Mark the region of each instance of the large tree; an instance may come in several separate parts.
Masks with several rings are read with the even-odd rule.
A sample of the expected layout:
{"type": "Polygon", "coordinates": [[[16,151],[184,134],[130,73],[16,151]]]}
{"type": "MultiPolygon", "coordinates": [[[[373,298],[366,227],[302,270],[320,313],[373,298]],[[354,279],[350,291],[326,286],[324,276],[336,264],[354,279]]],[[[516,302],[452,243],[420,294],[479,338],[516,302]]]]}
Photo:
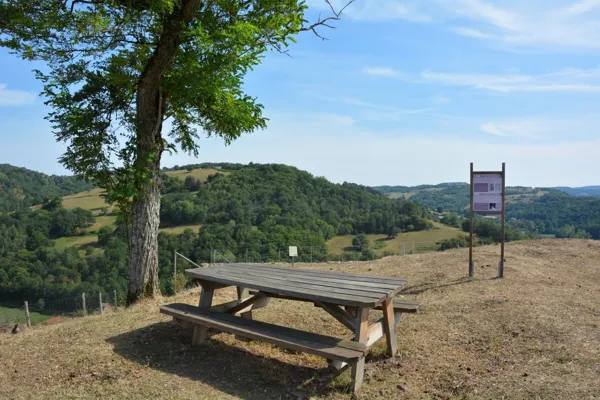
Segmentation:
{"type": "Polygon", "coordinates": [[[110,200],[116,203],[130,222],[129,249],[129,280],[128,303],[159,293],[157,245],[161,182],[160,165],[163,152],[181,150],[197,154],[199,134],[222,137],[227,144],[244,133],[266,127],[261,104],[242,90],[244,76],[271,48],[284,53],[288,45],[300,31],[309,30],[320,36],[316,29],[338,19],[342,10],[331,9],[332,14],[311,24],[304,20],[306,5],[301,0],[0,0],[0,43],[25,59],[44,61],[36,75],[44,84],[43,94],[52,110],[48,116],[57,139],[67,144],[67,150],[60,160],[70,170],[108,190],[110,200]]]}

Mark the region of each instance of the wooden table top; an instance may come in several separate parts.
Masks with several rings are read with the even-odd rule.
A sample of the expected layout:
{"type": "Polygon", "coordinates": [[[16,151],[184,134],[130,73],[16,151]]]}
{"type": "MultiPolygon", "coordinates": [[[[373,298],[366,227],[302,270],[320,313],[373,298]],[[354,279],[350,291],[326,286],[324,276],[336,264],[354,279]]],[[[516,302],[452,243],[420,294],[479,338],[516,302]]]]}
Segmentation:
{"type": "Polygon", "coordinates": [[[222,264],[203,268],[187,269],[186,273],[190,278],[233,286],[238,286],[256,290],[269,294],[291,297],[300,300],[325,302],[340,305],[370,308],[381,304],[385,299],[393,297],[407,281],[403,278],[329,271],[314,270],[258,264],[222,264]]]}

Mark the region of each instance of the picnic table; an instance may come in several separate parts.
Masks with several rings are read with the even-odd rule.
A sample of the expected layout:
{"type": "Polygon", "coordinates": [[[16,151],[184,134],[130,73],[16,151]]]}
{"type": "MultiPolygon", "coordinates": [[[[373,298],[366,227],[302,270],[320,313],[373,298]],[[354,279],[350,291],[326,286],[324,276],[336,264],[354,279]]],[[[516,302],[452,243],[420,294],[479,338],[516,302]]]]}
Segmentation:
{"type": "Polygon", "coordinates": [[[203,286],[198,307],[187,304],[178,303],[162,306],[160,312],[172,316],[179,324],[195,326],[191,345],[200,345],[207,340],[209,329],[231,333],[245,338],[264,341],[286,348],[318,355],[327,358],[332,366],[339,369],[352,366],[352,389],[355,394],[362,385],[364,371],[365,355],[372,344],[385,336],[388,356],[393,357],[397,350],[396,326],[400,321],[403,313],[417,311],[419,305],[413,301],[393,298],[408,281],[402,278],[294,268],[257,264],[222,264],[203,268],[187,269],[186,274],[203,286]],[[266,306],[271,298],[310,302],[323,309],[355,335],[351,341],[252,320],[252,311],[266,306]],[[214,290],[229,286],[237,287],[237,300],[218,305],[212,305],[214,290]],[[368,321],[371,310],[383,310],[383,316],[374,322],[368,321]]]}

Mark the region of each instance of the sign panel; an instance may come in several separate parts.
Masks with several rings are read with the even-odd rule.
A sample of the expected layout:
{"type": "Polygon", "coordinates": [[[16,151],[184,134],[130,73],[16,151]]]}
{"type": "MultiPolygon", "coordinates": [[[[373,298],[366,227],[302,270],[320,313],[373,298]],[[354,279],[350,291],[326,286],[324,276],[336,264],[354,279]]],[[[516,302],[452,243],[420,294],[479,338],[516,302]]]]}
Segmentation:
{"type": "Polygon", "coordinates": [[[298,255],[298,253],[297,246],[289,246],[289,256],[292,257],[297,257],[298,255]]]}
{"type": "Polygon", "coordinates": [[[503,184],[502,179],[502,174],[498,173],[487,173],[483,174],[473,174],[473,211],[478,212],[502,212],[502,192],[503,184]]]}

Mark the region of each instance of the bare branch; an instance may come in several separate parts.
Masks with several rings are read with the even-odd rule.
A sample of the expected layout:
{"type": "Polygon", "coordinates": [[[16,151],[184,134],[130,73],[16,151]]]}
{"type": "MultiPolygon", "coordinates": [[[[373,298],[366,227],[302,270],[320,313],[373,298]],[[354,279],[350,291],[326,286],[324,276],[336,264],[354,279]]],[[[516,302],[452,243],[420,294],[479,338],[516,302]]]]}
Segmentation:
{"type": "Polygon", "coordinates": [[[330,16],[322,19],[320,14],[316,23],[301,27],[300,31],[311,31],[318,37],[323,40],[328,40],[327,38],[319,34],[317,30],[318,27],[326,27],[331,29],[335,29],[335,27],[327,23],[329,21],[339,21],[344,10],[349,6],[357,0],[351,0],[342,8],[337,12],[329,0],[324,0],[328,5],[333,15],[330,16]]]}

